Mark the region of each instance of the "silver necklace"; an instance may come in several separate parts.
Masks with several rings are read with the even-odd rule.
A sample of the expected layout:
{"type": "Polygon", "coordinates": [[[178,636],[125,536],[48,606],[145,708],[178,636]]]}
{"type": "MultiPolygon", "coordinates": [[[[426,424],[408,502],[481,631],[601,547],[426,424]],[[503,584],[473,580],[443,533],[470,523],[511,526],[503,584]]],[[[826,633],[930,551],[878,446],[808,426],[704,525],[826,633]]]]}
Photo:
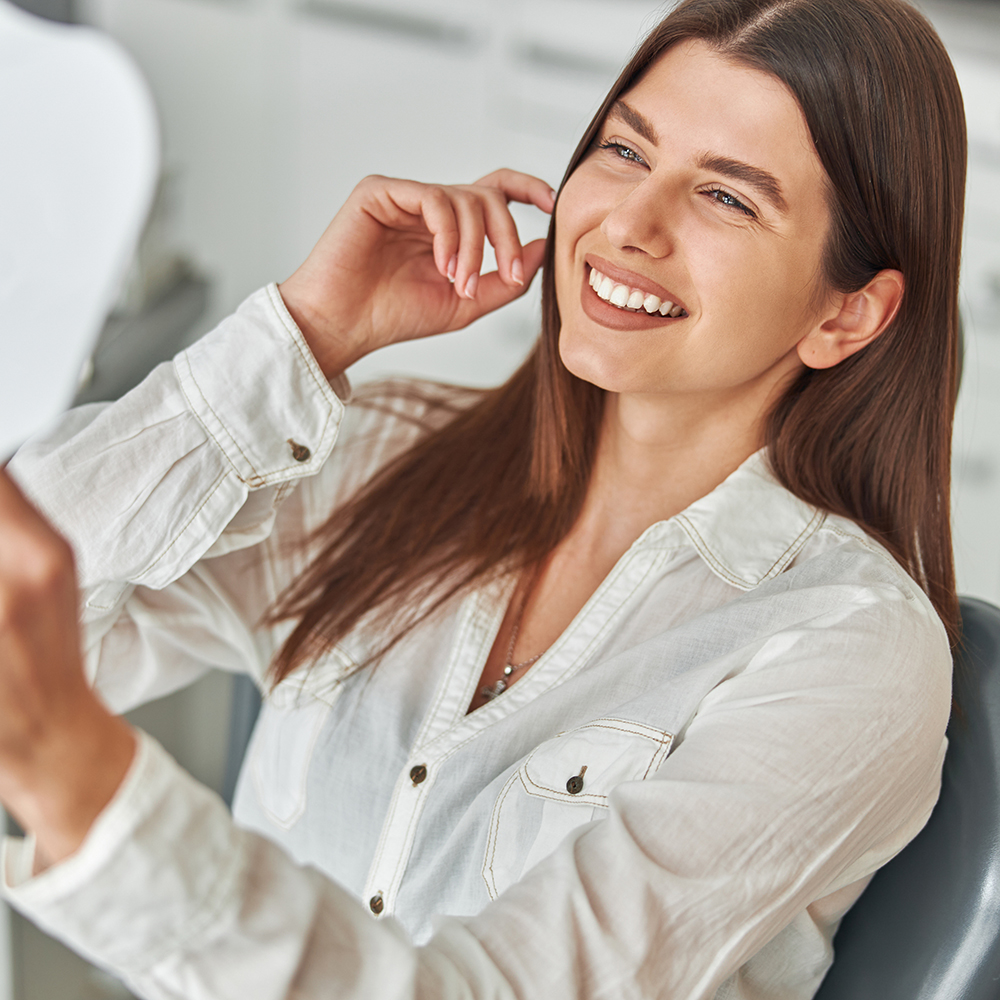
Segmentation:
{"type": "Polygon", "coordinates": [[[513,626],[503,669],[503,676],[496,681],[492,686],[481,687],[480,694],[485,701],[490,701],[499,696],[509,685],[508,678],[517,671],[537,661],[542,656],[541,652],[516,664],[512,663],[513,654],[527,604],[541,571],[539,566],[519,606],[516,620],[513,626]]]}

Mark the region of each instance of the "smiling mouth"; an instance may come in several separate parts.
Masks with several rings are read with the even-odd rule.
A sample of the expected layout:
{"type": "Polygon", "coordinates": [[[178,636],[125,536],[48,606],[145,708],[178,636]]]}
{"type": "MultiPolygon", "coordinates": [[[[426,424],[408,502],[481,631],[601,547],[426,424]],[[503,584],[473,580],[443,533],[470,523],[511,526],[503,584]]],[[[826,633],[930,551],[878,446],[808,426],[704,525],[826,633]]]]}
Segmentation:
{"type": "Polygon", "coordinates": [[[666,318],[682,318],[688,315],[683,307],[670,301],[614,280],[591,266],[589,278],[589,284],[599,298],[611,305],[623,311],[636,313],[643,312],[651,316],[656,315],[666,318]]]}

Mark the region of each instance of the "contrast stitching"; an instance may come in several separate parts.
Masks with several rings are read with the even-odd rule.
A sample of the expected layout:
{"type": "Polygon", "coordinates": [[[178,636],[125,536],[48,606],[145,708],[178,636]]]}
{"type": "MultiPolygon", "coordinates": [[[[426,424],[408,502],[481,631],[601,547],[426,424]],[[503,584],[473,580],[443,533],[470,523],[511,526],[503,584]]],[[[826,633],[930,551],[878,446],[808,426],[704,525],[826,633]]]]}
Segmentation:
{"type": "Polygon", "coordinates": [[[789,561],[804,541],[814,524],[813,533],[817,530],[826,517],[826,513],[817,509],[812,518],[761,579],[761,583],[779,574],[784,565],[789,561]]]}
{"type": "MultiPolygon", "coordinates": [[[[640,780],[644,780],[654,768],[657,758],[664,749],[668,748],[673,739],[673,734],[637,723],[614,719],[599,719],[579,727],[563,735],[567,736],[591,729],[605,729],[649,740],[655,744],[650,760],[640,780]]],[[[592,801],[598,799],[606,801],[607,796],[592,793],[588,796],[574,795],[537,784],[528,773],[528,766],[541,747],[536,747],[519,768],[518,772],[526,789],[528,784],[541,793],[548,793],[542,796],[557,801],[592,801]]]]}
{"type": "Polygon", "coordinates": [[[496,847],[499,828],[499,818],[502,805],[518,776],[517,769],[506,783],[497,798],[492,812],[482,875],[491,899],[497,898],[495,874],[493,868],[493,860],[496,855],[496,847]]]}
{"type": "Polygon", "coordinates": [[[718,560],[694,524],[685,515],[677,515],[679,521],[685,529],[699,553],[716,573],[726,581],[743,589],[751,589],[754,584],[735,575],[723,564],[718,560]]]}
{"type": "Polygon", "coordinates": [[[147,576],[180,540],[185,534],[195,519],[214,496],[228,477],[229,472],[223,471],[201,503],[193,512],[171,541],[152,562],[145,567],[136,577],[135,583],[140,585],[143,578],[147,576]]]}
{"type": "MultiPolygon", "coordinates": [[[[193,368],[186,358],[189,377],[201,396],[205,406],[228,436],[237,450],[242,456],[253,473],[252,478],[257,479],[261,478],[254,464],[245,453],[222,419],[216,413],[204,391],[198,382],[193,368]]],[[[215,437],[211,430],[205,427],[224,453],[226,450],[215,437]]]]}
{"type": "Polygon", "coordinates": [[[794,552],[810,531],[815,532],[827,515],[823,512],[817,509],[806,525],[759,580],[755,581],[739,577],[717,558],[695,525],[685,515],[678,515],[678,519],[688,531],[694,545],[705,560],[721,578],[743,589],[752,589],[778,574],[794,552]]]}
{"type": "Polygon", "coordinates": [[[280,321],[290,335],[293,344],[305,363],[307,369],[316,386],[325,398],[324,383],[328,391],[333,392],[331,385],[320,380],[313,367],[318,365],[310,353],[304,351],[298,340],[303,335],[291,318],[275,286],[269,284],[266,290],[280,321]]]}

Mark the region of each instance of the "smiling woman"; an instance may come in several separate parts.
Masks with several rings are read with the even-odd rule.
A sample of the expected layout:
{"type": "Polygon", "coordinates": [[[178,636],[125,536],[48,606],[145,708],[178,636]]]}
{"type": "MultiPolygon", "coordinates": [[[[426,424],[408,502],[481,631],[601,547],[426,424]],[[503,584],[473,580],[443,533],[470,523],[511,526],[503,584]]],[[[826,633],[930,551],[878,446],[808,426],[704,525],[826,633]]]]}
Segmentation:
{"type": "Polygon", "coordinates": [[[72,558],[11,482],[0,479],[0,733],[0,798],[35,834],[40,852],[10,841],[4,866],[9,899],[150,998],[421,997],[809,999],[831,963],[834,931],[871,876],[921,829],[937,799],[950,703],[949,637],[958,631],[948,518],[950,428],[956,388],[958,263],[966,156],[961,96],[942,46],[922,16],[899,0],[685,0],[654,29],[622,73],[576,150],[557,194],[536,178],[501,170],[472,185],[444,187],[375,176],[361,182],[305,263],[115,405],[72,412],[54,433],[25,447],[11,466],[23,488],[77,550],[87,671],[104,701],[119,712],[217,667],[251,673],[267,695],[233,805],[236,822],[152,742],[116,721],[82,683],[71,623],[72,558]],[[394,381],[351,393],[341,373],[360,356],[391,342],[453,330],[519,296],[541,266],[544,322],[537,346],[508,383],[487,392],[394,381]],[[508,208],[516,200],[553,213],[548,240],[521,246],[508,208]],[[480,276],[485,238],[495,246],[499,270],[480,276]]]}

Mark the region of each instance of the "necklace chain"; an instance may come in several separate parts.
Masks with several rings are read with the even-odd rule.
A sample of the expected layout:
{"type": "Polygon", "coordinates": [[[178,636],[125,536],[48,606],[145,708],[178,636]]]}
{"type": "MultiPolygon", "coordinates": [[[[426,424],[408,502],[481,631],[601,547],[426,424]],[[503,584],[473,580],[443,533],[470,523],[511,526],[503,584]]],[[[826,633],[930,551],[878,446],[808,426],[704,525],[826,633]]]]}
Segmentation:
{"type": "Polygon", "coordinates": [[[542,656],[541,652],[516,664],[512,663],[513,654],[528,602],[540,574],[540,565],[535,571],[526,589],[517,612],[517,616],[512,628],[511,635],[506,654],[503,670],[503,675],[494,685],[481,688],[480,694],[487,702],[500,695],[509,685],[507,679],[515,672],[535,662],[542,656]]]}

